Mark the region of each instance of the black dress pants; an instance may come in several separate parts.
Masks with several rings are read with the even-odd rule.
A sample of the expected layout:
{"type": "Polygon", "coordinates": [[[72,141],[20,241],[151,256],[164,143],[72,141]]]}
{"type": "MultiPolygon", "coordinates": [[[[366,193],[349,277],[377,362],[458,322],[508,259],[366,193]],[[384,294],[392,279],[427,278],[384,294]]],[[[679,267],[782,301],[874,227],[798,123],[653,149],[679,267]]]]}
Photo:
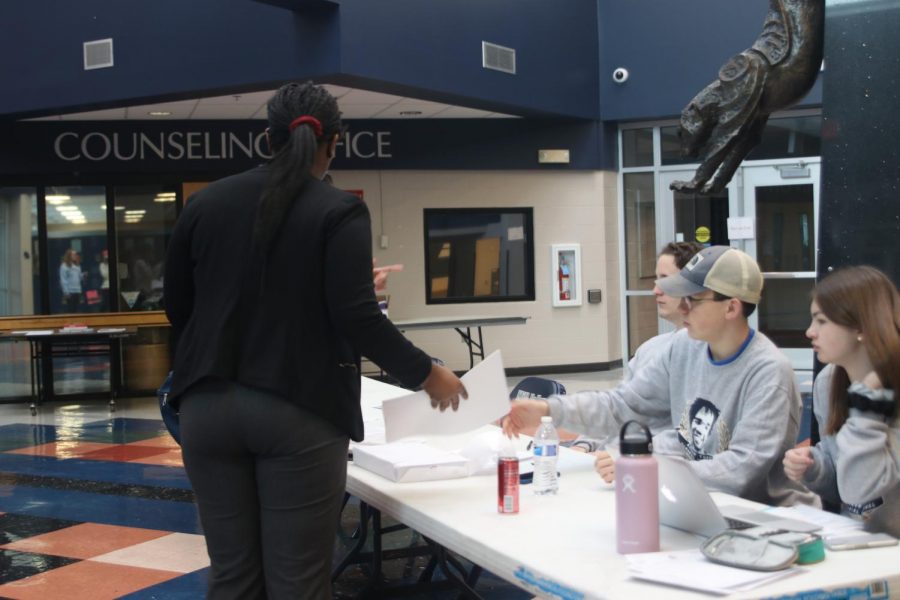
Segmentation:
{"type": "Polygon", "coordinates": [[[276,395],[236,384],[219,382],[198,385],[181,398],[181,430],[184,464],[196,496],[211,563],[208,597],[212,600],[292,599],[323,599],[331,597],[330,572],[336,528],[345,487],[349,437],[324,420],[276,395]]]}

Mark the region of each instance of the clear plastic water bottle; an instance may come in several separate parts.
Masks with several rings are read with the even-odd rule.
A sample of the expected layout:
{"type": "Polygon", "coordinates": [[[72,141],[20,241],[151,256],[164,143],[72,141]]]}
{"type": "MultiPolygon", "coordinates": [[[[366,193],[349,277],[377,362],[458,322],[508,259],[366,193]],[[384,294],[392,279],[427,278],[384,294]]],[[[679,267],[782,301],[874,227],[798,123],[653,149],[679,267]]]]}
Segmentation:
{"type": "Polygon", "coordinates": [[[550,416],[542,416],[541,423],[535,434],[533,451],[534,455],[533,491],[537,495],[557,494],[558,489],[557,463],[559,444],[559,437],[550,416]]]}

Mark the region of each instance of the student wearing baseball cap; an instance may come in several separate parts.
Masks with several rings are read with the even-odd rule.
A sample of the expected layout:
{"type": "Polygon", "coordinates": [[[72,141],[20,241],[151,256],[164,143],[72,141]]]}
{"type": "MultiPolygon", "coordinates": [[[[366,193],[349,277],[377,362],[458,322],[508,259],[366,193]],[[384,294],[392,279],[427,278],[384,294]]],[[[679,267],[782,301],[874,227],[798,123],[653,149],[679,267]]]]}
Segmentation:
{"type": "MultiPolygon", "coordinates": [[[[630,380],[610,391],[585,396],[580,394],[514,402],[502,425],[509,436],[550,414],[558,426],[599,438],[616,433],[625,421],[634,418],[648,422],[667,417],[672,426],[653,437],[655,453],[679,455],[688,460],[708,487],[768,504],[816,503],[815,496],[785,477],[780,458],[794,445],[799,428],[801,405],[790,362],[766,336],[750,328],[748,319],[760,301],[764,282],[757,263],[744,252],[725,246],[711,246],[696,254],[679,273],[655,282],[667,296],[681,298],[679,309],[684,316],[684,329],[676,333],[667,351],[660,353],[630,380]]],[[[596,468],[607,482],[614,481],[614,462],[603,452],[597,459],[596,468]]]]}

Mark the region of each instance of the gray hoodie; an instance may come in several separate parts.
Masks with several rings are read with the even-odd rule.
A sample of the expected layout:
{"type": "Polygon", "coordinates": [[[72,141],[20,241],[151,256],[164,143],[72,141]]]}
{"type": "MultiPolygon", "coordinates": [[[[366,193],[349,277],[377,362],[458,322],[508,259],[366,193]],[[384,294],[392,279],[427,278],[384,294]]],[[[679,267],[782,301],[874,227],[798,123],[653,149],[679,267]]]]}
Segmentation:
{"type": "MultiPolygon", "coordinates": [[[[652,360],[659,352],[666,352],[674,337],[676,331],[671,331],[652,337],[638,347],[633,357],[628,363],[624,378],[619,386],[627,384],[641,368],[652,360]]],[[[570,445],[582,447],[586,452],[603,451],[608,443],[612,442],[616,443],[618,439],[618,431],[605,438],[593,438],[586,436],[580,436],[570,445]]],[[[652,433],[655,434],[672,426],[668,414],[661,418],[648,423],[652,433]]],[[[596,392],[585,392],[591,394],[596,392]]]]}
{"type": "Polygon", "coordinates": [[[673,334],[670,346],[663,348],[627,382],[612,390],[551,397],[547,400],[554,420],[558,425],[597,438],[615,435],[625,421],[635,418],[655,428],[662,421],[668,421],[668,428],[654,436],[654,452],[680,455],[687,458],[708,487],[764,503],[789,505],[799,501],[816,505],[815,497],[785,477],[781,462],[785,451],[794,446],[798,432],[801,405],[790,362],[765,335],[752,331],[736,355],[722,361],[713,361],[706,343],[694,340],[683,330],[673,334]]]}
{"type": "Polygon", "coordinates": [[[867,530],[886,532],[900,538],[900,419],[896,418],[891,422],[882,415],[850,408],[848,418],[836,435],[825,435],[825,426],[829,413],[829,393],[833,369],[830,364],[818,374],[814,386],[814,412],[822,439],[812,450],[813,463],[804,475],[804,481],[809,488],[831,502],[840,503],[844,514],[864,520],[867,530]]]}

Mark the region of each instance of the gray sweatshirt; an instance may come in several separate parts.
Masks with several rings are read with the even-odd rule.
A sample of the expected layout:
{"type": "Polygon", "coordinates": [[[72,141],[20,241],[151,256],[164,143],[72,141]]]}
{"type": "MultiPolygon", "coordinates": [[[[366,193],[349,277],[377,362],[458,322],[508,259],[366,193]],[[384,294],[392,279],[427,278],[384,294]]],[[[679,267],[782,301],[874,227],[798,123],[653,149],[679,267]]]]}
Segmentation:
{"type": "Polygon", "coordinates": [[[812,450],[813,463],[804,475],[804,481],[809,488],[831,502],[840,503],[844,514],[864,520],[867,530],[886,532],[900,538],[900,419],[896,418],[889,423],[888,418],[878,414],[850,408],[848,418],[836,435],[825,435],[825,426],[829,413],[829,391],[833,369],[830,364],[818,374],[814,386],[814,412],[822,439],[812,450]]]}
{"type": "MultiPolygon", "coordinates": [[[[667,351],[674,338],[676,331],[672,331],[652,337],[639,346],[633,357],[628,363],[626,372],[623,380],[619,385],[625,385],[647,364],[659,353],[667,351]]],[[[615,432],[611,435],[603,438],[593,438],[586,436],[579,436],[571,445],[583,447],[587,452],[602,451],[608,443],[617,441],[619,432],[615,432]]],[[[671,427],[671,419],[666,415],[647,424],[653,435],[671,427]]],[[[579,392],[587,394],[594,394],[597,392],[579,392]]],[[[644,421],[647,419],[638,419],[644,421]]]]}
{"type": "Polygon", "coordinates": [[[628,363],[627,368],[627,372],[622,382],[630,381],[641,368],[652,360],[658,353],[666,351],[668,347],[672,342],[676,331],[671,331],[653,337],[647,340],[637,348],[633,357],[628,363]]]}
{"type": "Polygon", "coordinates": [[[790,362],[765,335],[752,331],[736,355],[722,361],[713,361],[706,343],[694,340],[683,330],[673,334],[671,344],[659,352],[628,381],[615,389],[603,392],[584,392],[567,396],[553,396],[547,400],[554,421],[561,426],[597,438],[615,435],[625,421],[636,418],[654,428],[661,422],[667,422],[668,428],[654,436],[654,452],[679,455],[687,458],[708,487],[752,500],[773,504],[789,505],[799,501],[816,505],[815,497],[785,477],[781,462],[785,451],[794,446],[798,432],[801,404],[790,362]]]}

